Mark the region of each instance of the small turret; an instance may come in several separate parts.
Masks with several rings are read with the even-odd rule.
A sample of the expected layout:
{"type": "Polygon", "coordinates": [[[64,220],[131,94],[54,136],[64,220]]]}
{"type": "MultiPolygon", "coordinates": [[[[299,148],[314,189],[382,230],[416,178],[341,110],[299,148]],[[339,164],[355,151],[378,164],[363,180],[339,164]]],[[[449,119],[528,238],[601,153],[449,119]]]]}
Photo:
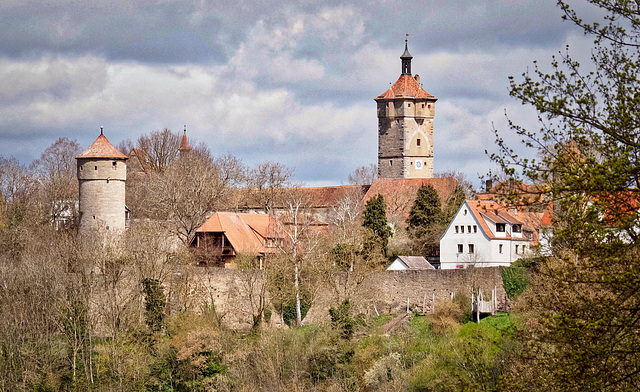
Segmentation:
{"type": "Polygon", "coordinates": [[[186,125],[184,125],[184,131],[180,147],[179,148],[180,154],[187,153],[191,150],[191,147],[189,146],[186,134],[186,125]]]}

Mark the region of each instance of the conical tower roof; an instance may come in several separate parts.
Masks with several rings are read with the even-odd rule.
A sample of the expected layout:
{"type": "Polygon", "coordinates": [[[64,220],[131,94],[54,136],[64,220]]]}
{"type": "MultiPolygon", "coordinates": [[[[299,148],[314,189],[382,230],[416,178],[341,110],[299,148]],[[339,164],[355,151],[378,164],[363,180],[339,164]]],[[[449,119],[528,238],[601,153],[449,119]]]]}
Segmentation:
{"type": "Polygon", "coordinates": [[[90,159],[94,158],[111,159],[127,159],[127,156],[115,148],[107,139],[103,134],[102,129],[99,137],[93,142],[93,144],[80,154],[74,158],[79,159],[90,159]]]}
{"type": "Polygon", "coordinates": [[[179,146],[179,151],[182,152],[187,152],[191,150],[191,147],[189,146],[186,134],[186,126],[185,126],[183,135],[180,147],[179,146]]]}

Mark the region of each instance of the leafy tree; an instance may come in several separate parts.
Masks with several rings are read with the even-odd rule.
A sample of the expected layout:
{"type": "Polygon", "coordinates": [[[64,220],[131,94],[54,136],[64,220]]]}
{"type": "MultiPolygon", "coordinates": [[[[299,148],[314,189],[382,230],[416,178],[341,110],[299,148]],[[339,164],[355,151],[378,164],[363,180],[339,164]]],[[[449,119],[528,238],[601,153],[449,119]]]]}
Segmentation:
{"type": "Polygon", "coordinates": [[[511,95],[537,109],[542,126],[533,131],[511,123],[511,130],[523,138],[525,145],[537,149],[539,159],[522,158],[497,134],[497,141],[500,151],[492,156],[514,179],[520,172],[531,180],[546,185],[542,188],[554,200],[554,223],[553,256],[540,265],[540,273],[533,279],[531,292],[523,306],[537,314],[520,336],[523,346],[520,366],[516,366],[512,376],[514,389],[545,390],[636,390],[640,382],[640,319],[637,315],[640,302],[640,246],[638,209],[640,174],[640,113],[637,109],[640,102],[640,14],[637,4],[622,0],[588,0],[605,15],[602,21],[585,21],[563,0],[558,2],[566,18],[583,28],[585,33],[595,38],[588,70],[570,55],[569,48],[553,59],[551,73],[545,73],[536,66],[532,73],[524,73],[521,82],[511,79],[511,95]]]}
{"type": "Polygon", "coordinates": [[[388,241],[392,234],[386,218],[386,207],[384,199],[382,195],[379,194],[366,202],[363,218],[363,226],[370,229],[375,234],[379,237],[383,254],[386,256],[388,241]]]}

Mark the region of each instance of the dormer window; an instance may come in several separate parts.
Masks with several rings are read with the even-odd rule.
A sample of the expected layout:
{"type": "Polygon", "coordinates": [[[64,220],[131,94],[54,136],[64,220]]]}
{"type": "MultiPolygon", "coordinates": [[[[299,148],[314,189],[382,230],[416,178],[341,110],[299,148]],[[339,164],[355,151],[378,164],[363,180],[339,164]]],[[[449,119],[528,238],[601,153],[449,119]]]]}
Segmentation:
{"type": "Polygon", "coordinates": [[[496,232],[504,232],[506,231],[506,227],[505,223],[496,223],[496,232]]]}
{"type": "Polygon", "coordinates": [[[520,233],[522,229],[522,225],[518,224],[514,224],[513,226],[512,224],[512,229],[513,233],[520,233]]]}

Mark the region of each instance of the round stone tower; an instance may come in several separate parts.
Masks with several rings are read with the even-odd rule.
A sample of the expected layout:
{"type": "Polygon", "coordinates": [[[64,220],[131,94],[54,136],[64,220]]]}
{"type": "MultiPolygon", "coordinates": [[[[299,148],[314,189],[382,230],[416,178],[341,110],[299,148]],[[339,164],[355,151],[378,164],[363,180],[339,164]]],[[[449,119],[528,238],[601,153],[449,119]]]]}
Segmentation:
{"type": "Polygon", "coordinates": [[[89,148],[76,157],[77,163],[77,175],[79,182],[79,210],[80,214],[79,235],[83,236],[88,235],[94,236],[107,242],[116,239],[125,231],[125,197],[126,163],[127,156],[116,149],[106,138],[101,127],[100,135],[89,148]]]}

